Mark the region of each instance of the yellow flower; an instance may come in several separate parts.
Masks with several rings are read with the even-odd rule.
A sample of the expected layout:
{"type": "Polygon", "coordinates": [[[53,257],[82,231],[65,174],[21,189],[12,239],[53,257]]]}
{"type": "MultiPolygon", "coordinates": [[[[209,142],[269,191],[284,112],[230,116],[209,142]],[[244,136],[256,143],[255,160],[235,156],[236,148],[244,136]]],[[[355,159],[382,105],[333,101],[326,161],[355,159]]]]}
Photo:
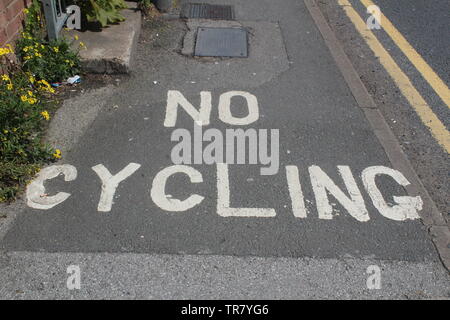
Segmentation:
{"type": "Polygon", "coordinates": [[[12,52],[8,49],[6,48],[0,48],[0,56],[6,55],[10,53],[12,52]]]}
{"type": "Polygon", "coordinates": [[[80,42],[79,45],[80,48],[86,48],[86,45],[82,42],[80,42]]]}
{"type": "Polygon", "coordinates": [[[30,97],[33,97],[33,92],[30,90],[27,91],[27,92],[30,97]]]}
{"type": "Polygon", "coordinates": [[[33,84],[35,81],[35,79],[33,75],[30,75],[29,77],[29,81],[33,84]]]}
{"type": "Polygon", "coordinates": [[[10,131],[7,130],[3,130],[4,134],[6,134],[10,131]]]}
{"type": "Polygon", "coordinates": [[[75,35],[74,38],[75,40],[79,40],[79,39],[78,35],[75,35]]]}
{"type": "Polygon", "coordinates": [[[7,90],[11,90],[9,91],[13,90],[13,86],[10,82],[8,85],[7,83],[7,90]]]}
{"type": "Polygon", "coordinates": [[[43,80],[41,80],[37,82],[40,86],[39,89],[42,90],[52,93],[56,92],[55,91],[50,85],[47,81],[43,80]]]}
{"type": "Polygon", "coordinates": [[[30,35],[28,33],[24,32],[22,32],[22,37],[25,39],[31,39],[30,35]]]}
{"type": "Polygon", "coordinates": [[[25,95],[23,95],[20,97],[23,102],[27,102],[28,101],[28,97],[25,95]]]}
{"type": "Polygon", "coordinates": [[[10,77],[7,75],[5,74],[1,76],[1,79],[5,81],[10,81],[10,77]]]}
{"type": "Polygon", "coordinates": [[[57,47],[53,47],[54,52],[58,53],[59,52],[59,48],[57,47]]]}
{"type": "Polygon", "coordinates": [[[10,53],[14,53],[14,51],[11,45],[12,44],[6,44],[6,46],[9,50],[10,53]]]}
{"type": "Polygon", "coordinates": [[[56,159],[60,159],[61,157],[61,152],[58,148],[57,150],[56,148],[55,153],[53,153],[53,155],[56,159]]]}
{"type": "Polygon", "coordinates": [[[49,115],[48,111],[44,111],[40,113],[44,119],[48,121],[50,119],[50,115],[49,115]]]}
{"type": "Polygon", "coordinates": [[[30,13],[28,12],[30,11],[26,8],[22,10],[24,11],[23,12],[26,14],[30,13]]]}
{"type": "Polygon", "coordinates": [[[37,101],[37,99],[35,98],[30,98],[26,101],[28,101],[28,103],[32,105],[36,103],[37,101]]]}

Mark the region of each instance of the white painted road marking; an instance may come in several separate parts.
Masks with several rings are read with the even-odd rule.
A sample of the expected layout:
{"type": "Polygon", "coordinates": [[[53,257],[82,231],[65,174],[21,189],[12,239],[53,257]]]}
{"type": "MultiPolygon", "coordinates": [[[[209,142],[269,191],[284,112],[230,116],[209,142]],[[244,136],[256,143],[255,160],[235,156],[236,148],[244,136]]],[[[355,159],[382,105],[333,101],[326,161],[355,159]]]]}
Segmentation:
{"type": "Polygon", "coordinates": [[[63,173],[65,181],[72,181],[76,179],[77,175],[77,171],[75,167],[71,165],[66,164],[64,165],[57,165],[48,167],[41,170],[35,179],[31,182],[27,188],[26,194],[27,198],[27,205],[32,208],[39,209],[47,210],[52,208],[57,205],[65,201],[70,195],[70,193],[60,192],[53,196],[47,196],[45,193],[44,181],[52,179],[63,173]]]}
{"type": "Polygon", "coordinates": [[[98,175],[102,183],[102,190],[99,203],[98,204],[98,211],[104,212],[108,212],[111,210],[113,201],[114,195],[118,186],[120,182],[124,180],[133,174],[137,170],[142,166],[135,163],[130,163],[123,169],[120,172],[113,176],[102,164],[97,165],[92,168],[98,175]]]}
{"type": "Polygon", "coordinates": [[[166,211],[177,212],[185,211],[190,209],[201,203],[205,197],[195,194],[191,195],[185,200],[174,199],[165,193],[165,189],[168,178],[176,173],[183,173],[189,176],[191,183],[200,183],[204,181],[200,172],[191,167],[183,165],[173,165],[173,166],[165,168],[156,175],[153,181],[151,191],[151,198],[157,206],[166,211]]]}
{"type": "MultiPolygon", "coordinates": [[[[249,163],[257,164],[256,145],[259,141],[259,160],[264,165],[270,164],[270,168],[262,168],[261,175],[278,173],[279,160],[278,131],[271,133],[271,141],[276,140],[270,156],[278,155],[274,166],[267,152],[267,129],[259,130],[259,135],[266,137],[257,139],[256,130],[251,129],[234,131],[227,130],[226,164],[223,159],[216,163],[217,201],[217,214],[222,217],[276,217],[275,208],[231,208],[230,197],[229,164],[235,163],[234,140],[239,136],[237,160],[245,162],[246,139],[254,143],[250,147],[249,163]],[[230,139],[233,143],[233,148],[229,149],[230,139]]],[[[336,213],[329,199],[329,195],[333,196],[347,211],[355,219],[360,222],[368,222],[370,218],[364,200],[349,166],[336,166],[344,183],[348,197],[337,185],[319,166],[311,165],[308,170],[316,204],[319,219],[331,220],[336,213]]],[[[388,175],[403,187],[410,184],[399,171],[381,166],[366,168],[362,173],[363,183],[376,209],[386,218],[397,221],[401,221],[419,218],[418,211],[422,210],[422,201],[421,197],[393,196],[396,205],[388,206],[375,182],[376,175],[388,175]]],[[[194,164],[202,164],[204,153],[202,146],[203,138],[202,126],[210,124],[211,102],[211,92],[205,91],[200,92],[201,101],[199,111],[178,91],[169,89],[167,97],[166,114],[164,126],[175,127],[179,105],[194,119],[194,164]]],[[[191,183],[203,183],[203,177],[199,171],[187,165],[176,164],[159,171],[153,180],[150,195],[154,203],[163,210],[171,212],[182,212],[193,208],[203,201],[204,197],[193,193],[185,200],[173,199],[165,190],[167,181],[173,174],[180,173],[188,175],[191,183]]],[[[256,96],[244,91],[230,91],[220,95],[218,110],[220,120],[230,125],[247,125],[259,120],[259,108],[256,96]],[[233,97],[243,98],[247,101],[248,115],[242,118],[234,117],[231,112],[231,101],[233,97]]],[[[46,179],[51,179],[63,173],[67,182],[73,180],[77,177],[76,167],[69,165],[45,167],[27,189],[27,202],[30,207],[47,210],[66,200],[71,194],[61,192],[52,197],[44,196],[45,189],[43,183],[46,179]]],[[[110,212],[112,207],[114,196],[119,184],[142,166],[136,163],[131,163],[114,176],[101,164],[92,167],[102,182],[101,197],[96,209],[101,212],[110,212]]],[[[293,214],[297,218],[307,218],[307,211],[300,181],[298,168],[294,166],[286,166],[286,176],[293,214]]],[[[172,157],[181,162],[191,159],[191,136],[188,131],[176,132],[171,135],[171,141],[179,141],[183,136],[183,141],[172,150],[172,157]],[[185,145],[185,140],[190,142],[185,145]],[[183,150],[183,156],[179,155],[183,150]]],[[[222,133],[213,130],[207,140],[222,133]]],[[[221,148],[223,152],[223,139],[220,138],[221,148]]]]}
{"type": "Polygon", "coordinates": [[[272,217],[276,216],[276,211],[272,208],[230,208],[230,192],[229,179],[228,164],[218,163],[217,166],[217,212],[219,216],[226,217],[272,217]]]}
{"type": "Polygon", "coordinates": [[[310,166],[309,171],[312,185],[315,196],[319,218],[328,220],[333,218],[333,209],[328,198],[327,191],[336,198],[341,205],[356,219],[361,222],[367,221],[370,219],[363,198],[349,167],[347,166],[338,166],[339,172],[350,195],[350,198],[345,195],[341,190],[319,166],[310,166]]]}
{"type": "Polygon", "coordinates": [[[420,196],[413,197],[407,196],[392,196],[397,205],[393,206],[389,206],[384,199],[380,191],[376,185],[375,179],[377,175],[387,175],[391,177],[399,184],[404,187],[410,184],[401,172],[393,169],[381,166],[374,166],[365,169],[362,173],[362,179],[366,189],[373,202],[374,205],[383,216],[392,220],[399,221],[419,219],[418,211],[422,210],[423,203],[420,196]]]}
{"type": "MultiPolygon", "coordinates": [[[[329,199],[329,194],[333,196],[353,218],[360,222],[366,222],[370,219],[364,200],[349,166],[337,166],[346,188],[346,194],[337,185],[320,167],[313,165],[308,168],[319,219],[332,220],[334,211],[329,199]]],[[[388,205],[375,182],[376,176],[385,175],[392,178],[401,186],[406,187],[410,183],[401,172],[384,166],[373,166],[362,170],[362,182],[375,207],[385,218],[396,221],[401,221],[419,219],[418,211],[422,210],[423,203],[420,196],[391,196],[396,204],[388,205]]],[[[185,200],[174,199],[165,191],[167,180],[176,173],[182,173],[189,176],[191,183],[203,183],[202,174],[197,170],[187,165],[173,165],[158,172],[153,180],[150,194],[153,201],[158,207],[166,211],[173,212],[188,211],[203,202],[204,197],[194,193],[185,200]]],[[[27,187],[27,205],[35,209],[48,210],[66,200],[71,194],[61,192],[54,196],[46,196],[43,182],[64,173],[66,181],[76,180],[76,168],[70,165],[62,166],[53,166],[43,169],[36,179],[27,187]]],[[[228,164],[217,163],[217,214],[222,217],[276,217],[276,212],[274,208],[230,208],[230,186],[228,164]]],[[[135,163],[131,163],[113,177],[101,163],[91,168],[99,175],[102,182],[102,191],[97,210],[106,212],[111,210],[116,189],[120,182],[124,180],[136,171],[142,165],[135,163]]],[[[307,214],[301,184],[299,178],[299,169],[295,166],[286,166],[286,176],[290,198],[292,203],[292,213],[297,218],[306,218],[307,214]]]]}
{"type": "Polygon", "coordinates": [[[228,124],[233,125],[248,125],[255,122],[259,119],[259,108],[257,99],[254,95],[247,92],[241,91],[231,91],[222,94],[219,99],[218,112],[219,110],[219,119],[228,124]],[[248,109],[248,115],[242,118],[238,118],[233,116],[231,112],[231,99],[234,97],[241,97],[245,98],[247,103],[248,109]]]}
{"type": "Polygon", "coordinates": [[[176,90],[169,90],[167,95],[166,114],[164,124],[165,127],[174,127],[176,123],[179,105],[191,116],[193,120],[200,123],[205,126],[209,125],[210,119],[210,115],[212,106],[211,97],[211,92],[205,91],[200,92],[201,100],[199,111],[184,97],[182,93],[176,90]]]}
{"type": "Polygon", "coordinates": [[[289,192],[291,199],[293,215],[298,218],[307,218],[307,211],[305,205],[304,198],[300,182],[300,179],[298,169],[296,166],[286,166],[286,175],[288,186],[289,192]]]}
{"type": "MultiPolygon", "coordinates": [[[[230,125],[248,125],[255,122],[259,119],[259,108],[256,96],[250,93],[242,91],[229,91],[220,95],[218,109],[220,120],[230,125]],[[231,112],[231,99],[234,97],[242,97],[247,101],[248,112],[247,116],[240,118],[233,116],[231,112]]],[[[181,106],[193,120],[201,125],[206,126],[210,124],[210,117],[212,106],[212,99],[211,92],[207,91],[200,92],[200,107],[198,110],[186,99],[182,93],[176,90],[169,90],[167,96],[166,113],[164,123],[164,127],[175,127],[177,119],[178,110],[178,106],[181,106]]]]}

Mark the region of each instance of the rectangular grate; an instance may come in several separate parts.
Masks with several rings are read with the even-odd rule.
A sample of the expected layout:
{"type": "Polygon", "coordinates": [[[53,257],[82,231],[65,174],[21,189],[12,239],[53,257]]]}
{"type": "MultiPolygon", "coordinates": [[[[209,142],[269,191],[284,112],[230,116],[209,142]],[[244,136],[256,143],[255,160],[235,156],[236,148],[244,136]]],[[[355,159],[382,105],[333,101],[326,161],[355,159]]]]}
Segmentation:
{"type": "Polygon", "coordinates": [[[200,27],[198,29],[194,55],[196,56],[209,57],[241,57],[243,58],[248,56],[248,48],[247,31],[242,28],[210,28],[200,27]]]}
{"type": "Polygon", "coordinates": [[[234,10],[233,6],[227,5],[215,5],[200,3],[189,3],[184,5],[183,5],[181,13],[181,18],[194,19],[202,19],[225,20],[234,20],[235,16],[234,14],[234,10]]]}

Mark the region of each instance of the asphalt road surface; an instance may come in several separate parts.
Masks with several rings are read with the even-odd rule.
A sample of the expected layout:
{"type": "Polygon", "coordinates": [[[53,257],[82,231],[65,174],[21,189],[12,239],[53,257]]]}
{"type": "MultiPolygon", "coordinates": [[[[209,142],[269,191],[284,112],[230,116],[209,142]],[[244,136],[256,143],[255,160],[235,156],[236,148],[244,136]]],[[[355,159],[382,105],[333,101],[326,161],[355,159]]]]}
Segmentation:
{"type": "Polygon", "coordinates": [[[447,191],[449,187],[448,172],[448,149],[442,148],[442,143],[448,140],[449,111],[448,84],[448,65],[449,61],[448,48],[450,44],[444,31],[448,26],[448,1],[433,1],[431,6],[427,1],[383,1],[355,0],[357,1],[318,2],[330,25],[346,52],[364,84],[398,140],[402,149],[407,155],[419,177],[441,212],[449,222],[448,200],[447,191]],[[343,9],[349,7],[345,4],[349,3],[361,22],[369,18],[366,7],[373,3],[378,5],[383,15],[380,29],[361,36],[354,23],[343,9]],[[446,136],[446,139],[437,139],[430,130],[433,123],[438,124],[446,136]],[[375,53],[367,43],[373,44],[374,38],[388,54],[382,53],[379,48],[375,53]],[[392,64],[388,69],[384,66],[388,55],[397,66],[398,70],[392,70],[392,64]],[[417,93],[407,99],[404,94],[411,89],[417,93]],[[425,105],[428,110],[419,117],[420,108],[425,105]],[[393,78],[402,79],[400,85],[393,78]],[[406,78],[409,83],[401,85],[406,78]],[[426,119],[429,114],[434,119],[426,119]],[[402,72],[404,77],[397,76],[402,72]],[[382,64],[380,59],[383,55],[382,64]]]}
{"type": "Polygon", "coordinates": [[[450,86],[450,76],[448,71],[450,67],[449,50],[450,52],[450,42],[445,31],[450,20],[450,2],[443,0],[436,0],[431,2],[423,0],[413,1],[403,0],[399,1],[377,0],[373,2],[378,5],[388,19],[394,22],[397,28],[433,69],[446,84],[450,86]]]}
{"type": "MultiPolygon", "coordinates": [[[[149,23],[143,27],[135,72],[121,84],[75,98],[72,104],[101,110],[77,143],[69,148],[57,166],[41,172],[42,186],[37,179],[28,189],[27,207],[16,210],[5,226],[0,245],[3,252],[0,261],[0,296],[10,298],[399,298],[449,298],[449,276],[430,234],[430,226],[420,218],[431,216],[429,197],[418,188],[415,193],[406,188],[415,179],[397,165],[404,160],[389,153],[380,139],[385,133],[366,117],[375,109],[356,100],[349,79],[344,76],[317,25],[303,1],[213,1],[236,6],[236,22],[249,30],[249,57],[232,59],[194,58],[183,54],[191,44],[182,38],[198,25],[195,21],[168,20],[156,25],[149,23]],[[260,143],[245,147],[247,154],[258,149],[258,164],[217,164],[195,163],[175,164],[171,155],[177,143],[170,137],[181,128],[188,129],[194,140],[194,119],[199,109],[208,110],[203,115],[203,130],[212,129],[228,143],[226,129],[256,129],[260,143]],[[262,129],[274,134],[268,146],[276,171],[271,175],[262,175],[261,141],[266,141],[262,129]],[[68,290],[66,268],[71,265],[80,266],[82,277],[80,290],[68,290]],[[369,265],[381,272],[382,288],[371,288],[366,279],[371,275],[369,265]],[[279,136],[279,149],[276,148],[276,132],[279,136]]],[[[428,36],[416,28],[419,23],[393,5],[386,5],[385,13],[411,41],[448,83],[448,58],[438,57],[449,50],[444,34],[428,36]],[[439,44],[431,54],[427,49],[430,41],[439,44]]],[[[230,23],[202,22],[210,26],[223,27],[230,23]]],[[[442,105],[437,107],[440,116],[449,115],[442,105]]],[[[75,124],[64,122],[60,130],[75,124]]]]}

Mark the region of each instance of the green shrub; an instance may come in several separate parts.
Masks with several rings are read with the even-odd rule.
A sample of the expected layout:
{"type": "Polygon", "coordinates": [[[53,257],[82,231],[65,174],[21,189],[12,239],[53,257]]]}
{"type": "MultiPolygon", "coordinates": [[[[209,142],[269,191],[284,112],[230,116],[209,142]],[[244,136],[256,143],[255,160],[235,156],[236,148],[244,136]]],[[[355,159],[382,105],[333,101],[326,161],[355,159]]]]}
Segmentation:
{"type": "Polygon", "coordinates": [[[41,1],[37,0],[32,0],[32,1],[28,8],[24,9],[25,17],[23,32],[28,34],[34,38],[44,38],[46,34],[45,22],[44,15],[41,9],[41,1]]]}
{"type": "Polygon", "coordinates": [[[41,165],[55,158],[55,151],[41,142],[44,123],[50,119],[46,97],[54,90],[44,81],[38,81],[30,74],[26,73],[6,59],[5,55],[0,58],[8,70],[8,74],[0,75],[0,203],[14,198],[26,179],[33,175],[41,165]]]}
{"type": "Polygon", "coordinates": [[[38,0],[33,0],[32,5],[26,10],[26,17],[24,23],[24,31],[21,38],[16,43],[16,54],[22,63],[23,70],[32,73],[38,80],[45,80],[50,83],[63,81],[70,77],[80,73],[80,61],[78,57],[78,52],[74,52],[70,47],[70,43],[65,39],[54,40],[49,42],[45,39],[45,35],[41,8],[40,4],[38,0]]]}
{"type": "Polygon", "coordinates": [[[0,161],[0,203],[9,201],[15,199],[16,195],[20,192],[22,186],[26,183],[28,179],[36,174],[39,170],[41,165],[37,164],[22,163],[16,162],[8,162],[0,161]]]}
{"type": "Polygon", "coordinates": [[[80,61],[77,52],[72,51],[68,42],[64,39],[55,40],[48,42],[42,39],[37,39],[32,37],[28,34],[24,33],[22,38],[16,44],[17,55],[22,62],[24,70],[29,72],[34,75],[37,79],[43,79],[51,83],[64,81],[68,78],[77,74],[80,72],[80,61]]]}
{"type": "Polygon", "coordinates": [[[13,200],[29,179],[46,163],[61,158],[61,153],[58,149],[54,150],[41,141],[52,110],[55,106],[52,100],[52,95],[55,91],[49,83],[62,81],[80,72],[80,63],[77,52],[72,51],[68,42],[64,39],[49,42],[44,39],[45,31],[43,31],[41,7],[38,0],[34,0],[30,8],[25,10],[26,15],[23,36],[16,42],[16,55],[18,63],[13,58],[14,51],[10,45],[0,49],[0,61],[1,65],[0,76],[0,203],[13,200]]]}
{"type": "Polygon", "coordinates": [[[125,20],[123,16],[119,13],[121,9],[128,8],[124,0],[72,0],[71,2],[81,7],[81,12],[88,22],[99,22],[103,28],[109,24],[120,22],[125,20]]]}

